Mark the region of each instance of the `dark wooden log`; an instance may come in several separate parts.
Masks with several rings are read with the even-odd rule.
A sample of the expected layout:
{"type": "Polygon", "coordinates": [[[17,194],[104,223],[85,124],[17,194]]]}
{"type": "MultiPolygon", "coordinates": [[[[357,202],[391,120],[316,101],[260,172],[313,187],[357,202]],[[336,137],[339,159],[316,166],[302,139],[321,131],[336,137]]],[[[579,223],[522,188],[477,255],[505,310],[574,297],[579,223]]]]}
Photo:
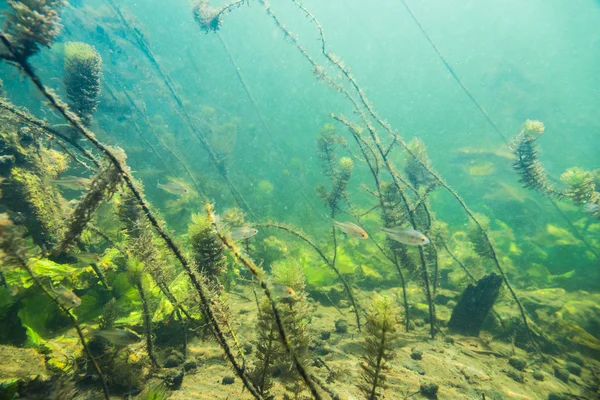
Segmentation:
{"type": "Polygon", "coordinates": [[[471,284],[465,289],[453,311],[448,326],[452,331],[458,333],[469,336],[479,336],[480,331],[485,319],[492,307],[498,296],[503,280],[501,276],[492,273],[479,280],[475,287],[471,284]]]}

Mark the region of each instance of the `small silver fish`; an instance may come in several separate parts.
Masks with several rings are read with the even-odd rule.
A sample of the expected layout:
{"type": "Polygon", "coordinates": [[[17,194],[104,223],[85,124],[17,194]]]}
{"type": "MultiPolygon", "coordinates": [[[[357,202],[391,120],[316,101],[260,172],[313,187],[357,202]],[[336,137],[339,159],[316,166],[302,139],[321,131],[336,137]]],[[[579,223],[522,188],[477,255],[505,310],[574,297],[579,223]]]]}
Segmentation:
{"type": "Polygon", "coordinates": [[[430,240],[424,235],[422,233],[410,228],[394,227],[392,228],[382,228],[382,231],[388,235],[392,239],[401,243],[409,245],[421,246],[430,243],[430,240]]]}
{"type": "Polygon", "coordinates": [[[278,282],[272,282],[270,286],[271,286],[271,293],[275,296],[276,300],[286,303],[293,303],[297,300],[296,293],[293,289],[288,286],[278,282]]]}
{"type": "Polygon", "coordinates": [[[158,188],[163,190],[171,194],[179,196],[186,194],[190,191],[182,185],[178,183],[174,182],[170,182],[166,184],[162,184],[158,183],[157,186],[158,188]]]}
{"type": "Polygon", "coordinates": [[[58,179],[49,180],[49,182],[65,189],[76,190],[87,190],[91,183],[91,179],[80,177],[70,176],[66,176],[58,179]]]}
{"type": "Polygon", "coordinates": [[[92,330],[93,335],[104,339],[116,346],[127,346],[139,342],[143,339],[135,333],[129,330],[123,329],[109,329],[107,330],[92,330]]]}
{"type": "Polygon", "coordinates": [[[252,237],[258,233],[258,230],[254,228],[248,227],[237,227],[239,228],[234,228],[230,230],[230,233],[231,239],[236,240],[243,240],[252,237]]]}
{"type": "Polygon", "coordinates": [[[592,202],[588,202],[583,206],[582,211],[586,213],[592,214],[598,212],[599,208],[600,210],[600,205],[597,203],[592,202]]]}
{"type": "Polygon", "coordinates": [[[65,288],[64,286],[60,285],[56,287],[50,282],[48,289],[55,297],[56,300],[64,307],[68,309],[77,307],[81,305],[81,299],[78,297],[71,291],[65,288]]]}
{"type": "Polygon", "coordinates": [[[369,237],[367,233],[362,228],[355,224],[351,222],[346,222],[342,223],[334,220],[334,224],[344,233],[348,236],[353,238],[360,239],[366,239],[369,237]]]}

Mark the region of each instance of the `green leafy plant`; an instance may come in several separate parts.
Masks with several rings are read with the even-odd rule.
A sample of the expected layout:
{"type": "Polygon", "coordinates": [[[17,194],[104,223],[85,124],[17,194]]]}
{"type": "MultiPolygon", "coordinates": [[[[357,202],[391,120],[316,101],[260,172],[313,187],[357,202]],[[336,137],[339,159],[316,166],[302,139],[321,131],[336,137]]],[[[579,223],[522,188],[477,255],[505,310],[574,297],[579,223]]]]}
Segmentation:
{"type": "Polygon", "coordinates": [[[394,356],[394,345],[397,338],[398,317],[399,311],[390,298],[374,295],[372,301],[371,305],[367,313],[367,319],[365,337],[363,347],[363,363],[360,365],[363,371],[361,375],[363,382],[357,386],[369,400],[374,400],[380,397],[382,392],[386,387],[385,381],[386,377],[385,371],[389,369],[388,363],[394,356]]]}

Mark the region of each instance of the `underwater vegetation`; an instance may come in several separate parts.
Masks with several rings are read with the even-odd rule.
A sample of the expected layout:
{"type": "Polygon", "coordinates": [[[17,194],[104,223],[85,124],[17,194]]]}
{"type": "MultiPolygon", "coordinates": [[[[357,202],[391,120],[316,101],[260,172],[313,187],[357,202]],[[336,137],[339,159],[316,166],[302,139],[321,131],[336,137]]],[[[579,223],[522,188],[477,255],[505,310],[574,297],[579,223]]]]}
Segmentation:
{"type": "MultiPolygon", "coordinates": [[[[270,174],[236,170],[236,148],[251,143],[237,117],[217,117],[217,109],[191,101],[152,51],[147,30],[112,0],[96,11],[51,0],[8,1],[0,37],[0,60],[29,83],[53,115],[38,119],[33,109],[16,106],[31,94],[0,90],[0,347],[0,398],[117,398],[158,399],[199,394],[208,398],[300,399],[383,398],[508,398],[536,389],[540,398],[590,398],[599,391],[600,324],[597,292],[569,291],[566,283],[587,278],[580,270],[550,272],[550,245],[530,244],[494,210],[471,206],[439,171],[422,139],[405,140],[377,111],[349,67],[329,49],[322,24],[304,5],[294,0],[289,5],[315,28],[319,45],[309,51],[266,1],[237,1],[217,7],[207,0],[194,1],[190,15],[202,33],[219,35],[229,13],[243,13],[242,5],[255,3],[315,78],[346,103],[345,113],[332,113],[316,134],[313,158],[321,163],[306,175],[313,177],[315,190],[310,195],[288,186],[293,203],[303,196],[316,200],[308,214],[323,215],[318,226],[278,211],[281,183],[270,174]],[[147,86],[160,86],[167,107],[157,111],[144,105],[145,88],[127,89],[128,73],[147,86]],[[94,45],[60,28],[75,23],[94,26],[94,45]],[[104,114],[103,101],[129,104],[122,120],[104,114]],[[42,70],[43,61],[51,65],[55,57],[62,67],[42,70]],[[134,51],[148,66],[135,68],[134,51]],[[119,62],[132,66],[119,79],[119,62]],[[153,166],[156,170],[135,171],[131,166],[153,166]],[[59,58],[52,44],[64,41],[59,58]],[[145,151],[138,157],[133,150],[132,141],[145,151]],[[51,79],[62,84],[59,90],[49,89],[51,79]],[[152,153],[165,169],[153,165],[152,153]]],[[[577,229],[597,229],[593,222],[600,217],[600,171],[569,167],[555,183],[538,159],[537,142],[545,130],[541,122],[528,120],[512,143],[513,167],[524,187],[561,201],[570,200],[590,221],[562,228],[549,224],[532,238],[557,238],[552,244],[585,250],[586,261],[597,259],[598,241],[582,242],[577,229]]],[[[256,139],[262,153],[254,155],[253,164],[263,164],[276,149],[256,139]]],[[[237,67],[236,74],[254,109],[257,104],[237,67]]],[[[496,169],[488,168],[477,176],[494,175],[496,169]]]]}

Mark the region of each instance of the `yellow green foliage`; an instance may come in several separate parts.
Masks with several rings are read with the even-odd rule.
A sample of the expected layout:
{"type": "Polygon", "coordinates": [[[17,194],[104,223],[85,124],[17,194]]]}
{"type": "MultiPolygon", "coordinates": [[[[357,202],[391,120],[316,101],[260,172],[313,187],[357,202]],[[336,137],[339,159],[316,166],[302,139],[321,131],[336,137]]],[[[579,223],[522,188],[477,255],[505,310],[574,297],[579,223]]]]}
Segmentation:
{"type": "Polygon", "coordinates": [[[592,172],[581,169],[581,168],[574,167],[568,169],[561,175],[560,179],[569,186],[566,193],[576,204],[584,204],[591,199],[594,194],[595,189],[595,185],[592,172]]]}

